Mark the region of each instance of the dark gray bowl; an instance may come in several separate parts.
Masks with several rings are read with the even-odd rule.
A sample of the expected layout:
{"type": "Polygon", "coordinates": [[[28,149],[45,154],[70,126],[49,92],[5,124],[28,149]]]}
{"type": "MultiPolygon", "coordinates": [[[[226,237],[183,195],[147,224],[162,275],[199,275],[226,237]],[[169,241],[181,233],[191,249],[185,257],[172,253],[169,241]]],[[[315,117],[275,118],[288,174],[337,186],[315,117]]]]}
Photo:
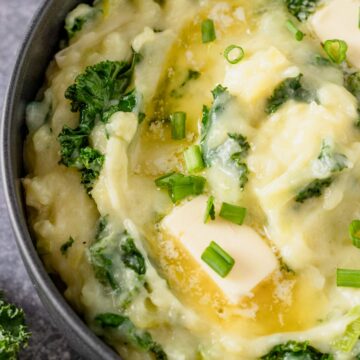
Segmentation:
{"type": "Polygon", "coordinates": [[[1,147],[1,163],[5,195],[10,217],[22,258],[34,285],[41,299],[57,326],[67,338],[72,347],[86,359],[115,359],[119,360],[119,356],[100,339],[93,334],[82,320],[67,303],[47,273],[37,253],[27,225],[25,206],[20,180],[23,175],[23,141],[26,134],[24,124],[26,103],[34,100],[38,90],[41,87],[46,69],[57,48],[63,24],[66,14],[80,2],[79,0],[45,0],[39,11],[34,18],[18,56],[7,94],[2,121],[1,147]]]}

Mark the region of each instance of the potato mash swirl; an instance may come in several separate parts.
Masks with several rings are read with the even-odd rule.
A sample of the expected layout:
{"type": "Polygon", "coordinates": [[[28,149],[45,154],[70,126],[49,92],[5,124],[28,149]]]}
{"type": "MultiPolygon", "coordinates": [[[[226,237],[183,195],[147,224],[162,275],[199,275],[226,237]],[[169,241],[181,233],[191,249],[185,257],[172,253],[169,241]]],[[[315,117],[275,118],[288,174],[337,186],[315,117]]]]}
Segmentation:
{"type": "Polygon", "coordinates": [[[27,107],[27,134],[24,155],[28,175],[23,179],[30,224],[37,240],[37,248],[49,272],[58,274],[66,286],[65,297],[84,318],[94,332],[105,339],[124,359],[223,360],[360,359],[360,116],[360,37],[358,0],[175,0],[97,0],[93,5],[81,4],[70,13],[65,22],[67,37],[48,69],[45,84],[36,101],[27,107]]]}

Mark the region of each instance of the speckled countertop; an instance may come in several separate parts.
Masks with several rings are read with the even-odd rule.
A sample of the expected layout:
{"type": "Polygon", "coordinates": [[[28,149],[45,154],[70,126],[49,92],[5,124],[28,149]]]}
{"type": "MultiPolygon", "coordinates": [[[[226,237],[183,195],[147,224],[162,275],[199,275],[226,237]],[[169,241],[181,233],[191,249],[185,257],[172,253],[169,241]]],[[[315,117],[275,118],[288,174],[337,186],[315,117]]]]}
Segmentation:
{"type": "MultiPolygon", "coordinates": [[[[19,255],[10,225],[4,200],[2,185],[0,191],[0,289],[4,290],[8,299],[24,308],[32,335],[29,347],[21,353],[20,359],[37,360],[66,360],[81,359],[74,351],[70,349],[65,339],[52,325],[46,311],[43,307],[29,279],[19,255]]],[[[42,0],[0,0],[0,115],[2,112],[4,95],[9,79],[18,49],[31,19],[42,0]]]]}

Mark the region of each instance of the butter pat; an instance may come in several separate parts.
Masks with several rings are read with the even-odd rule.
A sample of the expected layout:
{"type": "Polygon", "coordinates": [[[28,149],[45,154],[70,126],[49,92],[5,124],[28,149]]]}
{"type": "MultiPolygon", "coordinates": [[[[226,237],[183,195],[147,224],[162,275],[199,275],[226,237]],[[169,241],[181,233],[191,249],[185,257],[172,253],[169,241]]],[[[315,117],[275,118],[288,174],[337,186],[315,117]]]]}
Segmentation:
{"type": "Polygon", "coordinates": [[[270,248],[260,236],[251,228],[245,225],[239,226],[218,217],[214,221],[210,221],[205,225],[203,220],[207,201],[207,197],[203,196],[199,196],[193,200],[176,207],[173,210],[169,215],[164,218],[161,225],[163,232],[178,240],[199,265],[209,276],[224,294],[230,303],[238,303],[241,297],[252,291],[258,284],[269,276],[277,267],[277,260],[270,248]],[[217,273],[201,260],[201,256],[204,251],[209,245],[213,240],[230,255],[235,261],[235,265],[228,275],[224,278],[220,277],[217,273]]]}
{"type": "Polygon", "coordinates": [[[359,12],[360,0],[333,0],[326,5],[318,10],[310,19],[311,24],[315,32],[322,42],[333,39],[345,40],[349,48],[347,57],[350,63],[355,67],[360,68],[360,29],[358,28],[359,16],[359,12]]]}
{"type": "Polygon", "coordinates": [[[282,53],[276,47],[270,47],[268,50],[257,52],[248,59],[241,62],[235,65],[228,65],[226,71],[224,82],[224,86],[228,88],[229,92],[234,95],[238,95],[241,99],[247,102],[254,102],[260,99],[270,96],[275,87],[283,80],[288,77],[296,77],[299,73],[298,68],[292,65],[282,53]]]}

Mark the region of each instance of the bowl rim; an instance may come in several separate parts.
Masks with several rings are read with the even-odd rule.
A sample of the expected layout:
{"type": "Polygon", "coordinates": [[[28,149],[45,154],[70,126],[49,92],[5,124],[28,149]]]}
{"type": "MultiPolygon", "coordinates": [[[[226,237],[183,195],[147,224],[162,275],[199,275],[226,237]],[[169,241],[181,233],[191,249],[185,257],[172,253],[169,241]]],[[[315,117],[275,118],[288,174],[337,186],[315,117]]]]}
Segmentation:
{"type": "Polygon", "coordinates": [[[0,137],[1,149],[0,162],[5,203],[18,249],[30,279],[42,303],[56,322],[56,326],[67,339],[72,347],[76,350],[81,347],[80,353],[87,353],[87,359],[122,360],[108,345],[95,335],[65,299],[63,295],[57,288],[47,272],[37,252],[30,234],[26,218],[21,212],[21,206],[26,207],[25,200],[21,205],[16,196],[16,189],[21,181],[15,175],[11,165],[12,153],[11,124],[14,118],[14,111],[16,94],[19,86],[21,73],[27,58],[31,43],[41,23],[55,0],[42,0],[30,22],[23,40],[17,51],[16,59],[5,95],[1,121],[0,137]]]}

